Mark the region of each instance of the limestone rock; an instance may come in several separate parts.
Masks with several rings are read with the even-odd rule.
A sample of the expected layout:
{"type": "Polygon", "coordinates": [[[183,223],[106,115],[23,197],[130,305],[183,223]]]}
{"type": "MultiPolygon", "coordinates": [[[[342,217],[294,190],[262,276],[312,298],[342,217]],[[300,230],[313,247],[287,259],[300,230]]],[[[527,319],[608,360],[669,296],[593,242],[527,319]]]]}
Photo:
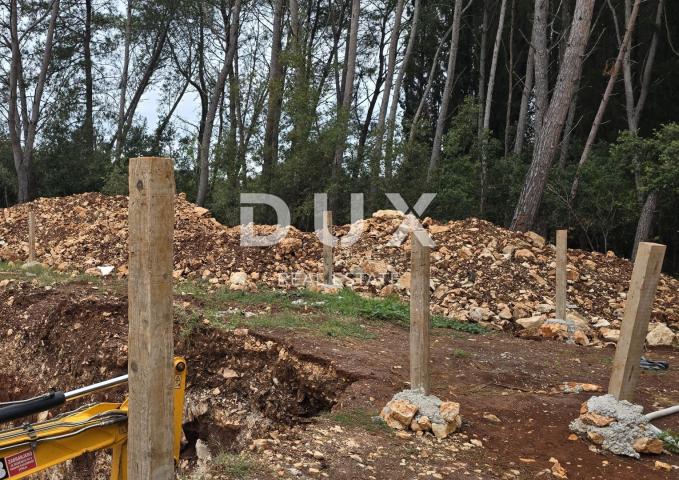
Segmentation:
{"type": "Polygon", "coordinates": [[[604,437],[600,433],[592,431],[590,431],[586,434],[591,442],[597,445],[602,445],[604,441],[604,437]]]}
{"type": "Polygon", "coordinates": [[[411,429],[415,432],[421,431],[426,432],[431,431],[432,427],[432,424],[430,420],[427,416],[420,416],[416,418],[411,422],[411,429]]]}
{"type": "Polygon", "coordinates": [[[652,327],[646,337],[646,341],[649,346],[672,346],[676,342],[677,338],[673,331],[665,324],[660,323],[652,327]]]}
{"type": "Polygon", "coordinates": [[[531,329],[540,327],[545,321],[545,317],[542,315],[527,318],[523,318],[516,320],[516,323],[524,329],[531,329]]]}
{"type": "Polygon", "coordinates": [[[248,275],[244,272],[232,272],[229,279],[230,285],[231,286],[243,286],[247,284],[248,280],[248,275]]]}
{"type": "Polygon", "coordinates": [[[409,428],[413,420],[419,409],[417,406],[405,400],[392,400],[385,406],[380,415],[385,421],[389,427],[399,430],[403,430],[409,428]]]}
{"type": "Polygon", "coordinates": [[[396,284],[396,287],[402,290],[410,290],[411,276],[410,272],[405,272],[399,279],[396,284]]]}
{"type": "Polygon", "coordinates": [[[443,424],[439,423],[432,423],[432,431],[436,437],[436,438],[443,439],[447,438],[450,434],[454,433],[461,425],[461,417],[458,415],[453,422],[447,422],[443,424]]]}
{"type": "Polygon", "coordinates": [[[618,342],[618,341],[620,337],[620,330],[616,329],[608,328],[601,328],[599,331],[600,335],[606,340],[613,342],[618,342]]]}
{"type": "Polygon", "coordinates": [[[456,402],[444,402],[440,405],[439,409],[441,417],[448,422],[452,422],[456,421],[456,417],[460,416],[460,404],[456,402]]]}
{"type": "Polygon", "coordinates": [[[535,258],[535,254],[530,250],[526,249],[521,249],[514,252],[514,256],[515,258],[520,260],[533,259],[535,258]]]}
{"type": "Polygon", "coordinates": [[[535,246],[539,248],[540,248],[544,247],[546,242],[544,237],[534,232],[530,231],[526,233],[526,235],[530,240],[533,244],[535,246]]]}
{"type": "Polygon", "coordinates": [[[633,445],[634,450],[640,453],[651,454],[662,454],[664,449],[664,443],[661,439],[657,438],[645,437],[641,437],[636,440],[633,445]]]}
{"type": "Polygon", "coordinates": [[[605,427],[609,425],[615,421],[615,419],[610,417],[605,416],[594,412],[587,412],[580,417],[583,422],[600,427],[605,427]]]}
{"type": "Polygon", "coordinates": [[[390,271],[390,267],[387,263],[383,261],[370,260],[366,260],[361,263],[361,267],[364,273],[374,277],[379,277],[385,275],[390,271]]]}
{"type": "Polygon", "coordinates": [[[397,210],[379,210],[373,213],[372,217],[376,219],[388,220],[397,219],[401,219],[405,216],[403,213],[397,210]]]}

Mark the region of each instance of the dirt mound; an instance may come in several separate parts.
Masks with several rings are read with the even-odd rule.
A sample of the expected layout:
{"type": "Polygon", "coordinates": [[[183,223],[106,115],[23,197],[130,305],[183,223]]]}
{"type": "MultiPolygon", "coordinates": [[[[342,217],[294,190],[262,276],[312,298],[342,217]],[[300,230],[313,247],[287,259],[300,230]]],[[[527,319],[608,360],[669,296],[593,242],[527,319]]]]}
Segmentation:
{"type": "MultiPolygon", "coordinates": [[[[433,311],[437,314],[519,331],[526,337],[565,337],[566,326],[547,322],[554,316],[555,249],[537,234],[512,232],[481,220],[469,219],[441,224],[429,220],[425,222],[437,245],[432,255],[433,311]]],[[[255,284],[287,288],[309,285],[321,270],[321,245],[314,233],[307,233],[291,228],[287,238],[274,247],[240,247],[240,227],[228,228],[218,223],[206,209],[195,206],[179,195],[176,202],[175,247],[175,278],[204,279],[212,284],[246,288],[255,284]]],[[[38,228],[37,254],[40,261],[58,270],[98,273],[97,266],[112,265],[119,276],[127,275],[127,197],[84,194],[69,197],[37,200],[29,204],[6,209],[0,217],[0,259],[22,261],[27,257],[27,227],[28,207],[36,212],[38,228]]],[[[632,269],[630,261],[613,256],[570,249],[568,273],[572,319],[582,334],[577,337],[580,343],[616,342],[632,269]]],[[[353,246],[337,250],[335,259],[336,281],[362,292],[385,295],[395,293],[408,296],[410,243],[407,239],[398,247],[389,245],[394,235],[399,233],[402,217],[398,212],[382,211],[359,223],[364,233],[353,246]]],[[[663,275],[660,282],[652,320],[656,324],[664,323],[676,333],[679,328],[679,281],[663,275]]],[[[336,236],[348,236],[351,225],[336,227],[336,236]]],[[[669,345],[677,341],[672,332],[660,339],[669,345]]],[[[270,233],[271,227],[259,226],[257,233],[270,233]]]]}

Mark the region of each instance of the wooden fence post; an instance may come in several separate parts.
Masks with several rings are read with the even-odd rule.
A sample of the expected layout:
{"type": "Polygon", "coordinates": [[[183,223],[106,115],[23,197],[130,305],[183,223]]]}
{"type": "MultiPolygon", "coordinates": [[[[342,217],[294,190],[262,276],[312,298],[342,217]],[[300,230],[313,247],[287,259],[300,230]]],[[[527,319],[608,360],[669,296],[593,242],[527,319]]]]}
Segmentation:
{"type": "Polygon", "coordinates": [[[324,270],[323,272],[324,284],[332,286],[334,283],[334,263],[333,246],[327,243],[332,240],[333,230],[333,215],[332,211],[325,211],[323,218],[323,226],[329,232],[330,236],[327,242],[323,243],[323,260],[324,270]]]}
{"type": "Polygon", "coordinates": [[[36,262],[36,224],[35,213],[32,206],[29,211],[28,221],[29,231],[29,262],[36,262]]]}
{"type": "Polygon", "coordinates": [[[666,249],[664,245],[649,243],[640,243],[638,250],[626,302],[619,340],[617,345],[608,392],[620,400],[633,401],[640,371],[640,359],[642,354],[657,286],[659,279],[666,249]]]}
{"type": "Polygon", "coordinates": [[[556,319],[567,320],[567,309],[566,305],[567,291],[567,230],[558,230],[556,236],[556,319]]]}
{"type": "Polygon", "coordinates": [[[175,187],[172,160],[165,158],[134,158],[129,161],[129,276],[128,282],[129,318],[129,397],[128,442],[128,478],[138,480],[169,480],[174,478],[173,443],[173,349],[172,290],[173,244],[175,187]]]}
{"type": "Polygon", "coordinates": [[[425,395],[429,395],[431,386],[430,373],[430,253],[430,247],[423,244],[414,231],[411,237],[411,264],[410,307],[410,375],[411,389],[422,391],[425,395]]]}

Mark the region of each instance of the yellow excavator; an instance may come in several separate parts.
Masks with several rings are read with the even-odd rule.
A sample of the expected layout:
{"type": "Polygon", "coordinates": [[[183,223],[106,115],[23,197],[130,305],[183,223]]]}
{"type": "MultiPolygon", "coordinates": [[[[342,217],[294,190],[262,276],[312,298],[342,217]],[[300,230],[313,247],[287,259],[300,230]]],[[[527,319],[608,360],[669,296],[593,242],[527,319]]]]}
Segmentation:
{"type": "MultiPolygon", "coordinates": [[[[21,479],[90,452],[112,449],[111,480],[127,480],[127,425],[128,399],[121,403],[100,403],[84,406],[71,412],[62,414],[48,420],[25,424],[19,427],[0,432],[0,480],[11,479],[21,479]]],[[[128,379],[127,375],[68,392],[53,392],[28,400],[0,404],[0,424],[18,420],[43,412],[89,395],[102,392],[127,383],[128,379]]],[[[173,417],[175,462],[179,460],[186,375],[186,361],[182,358],[174,358],[174,412],[173,417]]]]}

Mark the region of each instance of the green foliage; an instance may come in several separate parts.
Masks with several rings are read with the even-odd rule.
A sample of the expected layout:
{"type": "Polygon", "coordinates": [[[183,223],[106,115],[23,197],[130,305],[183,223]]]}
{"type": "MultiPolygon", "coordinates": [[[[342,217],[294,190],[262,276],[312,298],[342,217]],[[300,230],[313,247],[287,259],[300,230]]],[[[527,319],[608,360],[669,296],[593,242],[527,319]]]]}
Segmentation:
{"type": "Polygon", "coordinates": [[[222,475],[226,475],[226,478],[237,480],[244,480],[255,477],[263,472],[264,467],[257,459],[246,453],[238,453],[224,452],[217,456],[211,469],[213,474],[222,475]]]}
{"type": "Polygon", "coordinates": [[[342,410],[326,414],[325,417],[332,422],[346,428],[356,428],[371,432],[391,432],[391,430],[384,421],[379,420],[375,420],[376,414],[360,409],[351,409],[349,410],[342,410]]]}
{"type": "Polygon", "coordinates": [[[660,433],[659,437],[664,443],[667,450],[675,454],[679,454],[679,433],[669,430],[660,433]]]}
{"type": "Polygon", "coordinates": [[[653,151],[656,158],[649,161],[645,162],[644,168],[645,182],[647,191],[659,191],[666,195],[676,197],[679,193],[679,124],[675,123],[671,123],[663,126],[654,134],[653,138],[648,141],[649,145],[648,149],[653,151]]]}
{"type": "MultiPolygon", "coordinates": [[[[382,322],[391,323],[405,327],[409,325],[409,305],[395,296],[384,298],[363,297],[348,288],[333,296],[307,290],[283,291],[262,289],[257,292],[235,292],[223,287],[210,292],[208,285],[202,282],[186,282],[181,283],[175,287],[175,294],[193,297],[199,301],[203,316],[226,328],[232,328],[239,324],[252,327],[269,328],[302,329],[317,333],[324,336],[369,339],[374,338],[374,334],[368,331],[368,325],[361,322],[382,322]],[[226,310],[231,305],[240,305],[244,308],[270,308],[273,313],[262,314],[246,318],[239,315],[222,316],[219,312],[226,310]]],[[[462,322],[435,314],[431,320],[433,328],[447,329],[472,334],[486,334],[486,329],[474,323],[462,322]]],[[[189,312],[178,315],[182,324],[187,326],[189,332],[198,325],[198,319],[189,312]]]]}

